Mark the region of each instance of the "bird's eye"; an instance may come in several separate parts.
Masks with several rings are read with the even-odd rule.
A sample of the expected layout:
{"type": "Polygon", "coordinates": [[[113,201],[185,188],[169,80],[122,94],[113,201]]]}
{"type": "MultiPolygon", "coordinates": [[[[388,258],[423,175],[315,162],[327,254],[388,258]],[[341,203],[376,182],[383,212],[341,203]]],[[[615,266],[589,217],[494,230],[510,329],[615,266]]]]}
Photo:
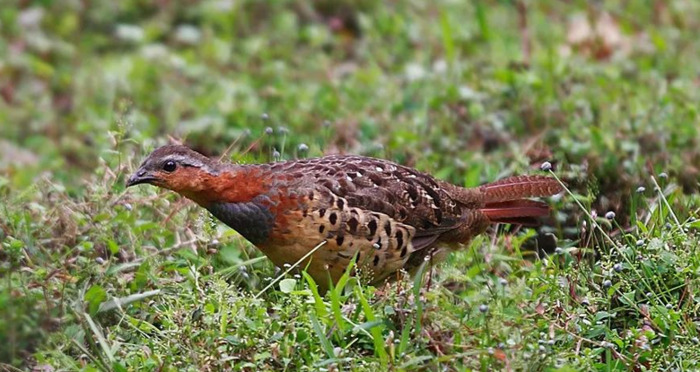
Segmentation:
{"type": "Polygon", "coordinates": [[[173,172],[176,168],[176,163],[173,161],[166,161],[163,166],[163,170],[167,172],[173,172]]]}

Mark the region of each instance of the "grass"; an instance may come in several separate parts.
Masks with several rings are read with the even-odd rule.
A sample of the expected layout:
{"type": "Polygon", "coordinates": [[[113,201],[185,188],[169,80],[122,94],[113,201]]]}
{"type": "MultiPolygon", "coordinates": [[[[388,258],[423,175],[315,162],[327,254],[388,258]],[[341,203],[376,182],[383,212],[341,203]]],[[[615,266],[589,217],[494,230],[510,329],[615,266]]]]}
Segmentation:
{"type": "Polygon", "coordinates": [[[0,370],[42,368],[56,370],[558,370],[695,370],[700,368],[700,244],[698,96],[698,4],[688,0],[636,2],[479,1],[310,3],[305,1],[99,2],[87,4],[64,1],[12,1],[0,10],[0,341],[0,370]],[[541,173],[540,164],[547,160],[570,191],[552,201],[553,217],[537,229],[496,228],[437,265],[425,264],[419,275],[374,289],[349,276],[323,297],[306,274],[274,268],[254,247],[189,202],[154,188],[124,189],[124,180],[149,150],[170,140],[175,137],[202,151],[246,163],[346,152],[389,158],[469,187],[511,174],[541,173]],[[586,32],[585,22],[600,24],[597,36],[586,32]]]}

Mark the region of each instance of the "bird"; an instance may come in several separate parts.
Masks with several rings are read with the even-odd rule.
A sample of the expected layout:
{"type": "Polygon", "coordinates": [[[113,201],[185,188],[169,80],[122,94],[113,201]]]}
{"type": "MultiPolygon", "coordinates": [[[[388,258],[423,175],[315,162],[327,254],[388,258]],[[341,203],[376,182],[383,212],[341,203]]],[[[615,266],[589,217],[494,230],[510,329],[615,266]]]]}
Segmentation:
{"type": "Polygon", "coordinates": [[[442,260],[449,252],[463,247],[493,224],[501,223],[531,225],[538,218],[551,212],[547,203],[530,198],[551,196],[562,192],[562,184],[554,178],[543,175],[527,175],[513,176],[472,188],[461,187],[391,161],[355,155],[328,155],[323,157],[255,164],[235,164],[212,159],[183,145],[168,145],[155,149],[128,179],[125,186],[148,184],[173,191],[191,200],[208,211],[216,218],[236,231],[261,251],[279,268],[298,263],[324,291],[337,282],[353,261],[356,272],[370,285],[379,285],[403,271],[413,273],[428,259],[442,260]]]}

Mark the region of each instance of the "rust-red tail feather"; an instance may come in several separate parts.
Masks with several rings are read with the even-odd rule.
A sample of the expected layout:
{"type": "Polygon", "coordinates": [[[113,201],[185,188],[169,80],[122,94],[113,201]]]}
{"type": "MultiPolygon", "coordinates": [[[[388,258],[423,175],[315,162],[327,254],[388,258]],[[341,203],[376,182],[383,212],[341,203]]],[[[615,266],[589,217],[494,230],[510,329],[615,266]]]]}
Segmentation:
{"type": "Polygon", "coordinates": [[[492,203],[487,204],[481,211],[488,217],[491,222],[498,223],[520,223],[519,220],[528,221],[532,221],[534,217],[539,217],[549,215],[549,208],[547,204],[542,202],[524,199],[520,200],[492,203]]]}
{"type": "Polygon", "coordinates": [[[514,176],[481,186],[481,189],[484,194],[484,200],[486,204],[507,201],[511,201],[524,198],[550,196],[558,193],[562,191],[562,185],[555,179],[550,177],[539,175],[524,175],[522,176],[514,176]]]}
{"type": "Polygon", "coordinates": [[[493,223],[515,223],[531,225],[536,217],[549,215],[549,208],[546,203],[530,200],[523,198],[551,196],[562,191],[562,187],[556,179],[544,176],[515,176],[484,185],[480,188],[484,194],[485,205],[481,210],[493,223]]]}

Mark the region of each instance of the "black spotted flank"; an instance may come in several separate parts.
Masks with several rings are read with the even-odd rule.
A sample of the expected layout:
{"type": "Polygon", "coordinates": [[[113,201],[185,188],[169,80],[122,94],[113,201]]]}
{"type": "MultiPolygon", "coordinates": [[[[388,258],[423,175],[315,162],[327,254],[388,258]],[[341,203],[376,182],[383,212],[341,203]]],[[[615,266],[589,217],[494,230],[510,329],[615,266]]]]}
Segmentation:
{"type": "Polygon", "coordinates": [[[337,207],[342,210],[344,206],[344,204],[345,204],[343,199],[338,199],[336,203],[337,207]]]}
{"type": "Polygon", "coordinates": [[[325,208],[321,208],[320,210],[319,208],[319,215],[322,219],[323,218],[326,212],[326,209],[325,208]]]}
{"type": "Polygon", "coordinates": [[[335,225],[337,221],[337,214],[335,213],[331,213],[329,216],[329,220],[332,225],[335,225]]]}
{"type": "Polygon", "coordinates": [[[403,233],[400,229],[396,233],[397,249],[398,249],[402,248],[404,244],[403,233]]]}
{"type": "Polygon", "coordinates": [[[342,246],[342,245],[344,241],[344,237],[341,235],[340,235],[336,237],[336,242],[338,247],[342,246]]]}
{"type": "Polygon", "coordinates": [[[376,233],[378,226],[377,221],[378,220],[374,219],[370,221],[367,226],[368,226],[369,230],[369,236],[374,236],[376,233]]]}
{"type": "Polygon", "coordinates": [[[390,237],[391,235],[391,223],[388,219],[385,223],[384,228],[387,235],[388,236],[390,237]]]}
{"type": "Polygon", "coordinates": [[[378,265],[380,259],[379,255],[375,255],[373,262],[373,265],[376,266],[378,265]]]}
{"type": "Polygon", "coordinates": [[[320,225],[319,228],[319,233],[323,233],[325,229],[325,225],[320,225]]]}
{"type": "Polygon", "coordinates": [[[355,234],[359,225],[359,221],[354,217],[353,217],[348,220],[347,225],[351,234],[355,234]]]}
{"type": "Polygon", "coordinates": [[[408,251],[407,252],[407,247],[404,247],[401,251],[400,256],[401,258],[405,257],[408,251]]]}

